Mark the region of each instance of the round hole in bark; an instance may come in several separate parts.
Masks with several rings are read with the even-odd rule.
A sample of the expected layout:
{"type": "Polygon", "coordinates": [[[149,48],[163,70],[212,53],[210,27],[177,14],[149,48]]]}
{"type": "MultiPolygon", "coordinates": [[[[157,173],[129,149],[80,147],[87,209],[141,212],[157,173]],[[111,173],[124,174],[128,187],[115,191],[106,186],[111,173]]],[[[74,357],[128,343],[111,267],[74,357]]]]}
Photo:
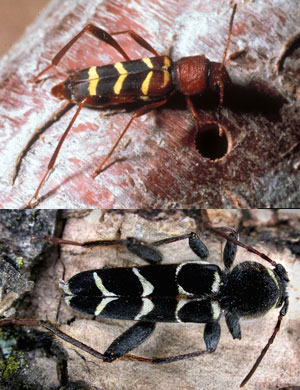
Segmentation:
{"type": "Polygon", "coordinates": [[[229,152],[231,142],[227,130],[222,126],[221,132],[218,123],[210,123],[202,126],[198,132],[195,140],[196,148],[202,156],[211,160],[217,160],[225,156],[229,152]]]}

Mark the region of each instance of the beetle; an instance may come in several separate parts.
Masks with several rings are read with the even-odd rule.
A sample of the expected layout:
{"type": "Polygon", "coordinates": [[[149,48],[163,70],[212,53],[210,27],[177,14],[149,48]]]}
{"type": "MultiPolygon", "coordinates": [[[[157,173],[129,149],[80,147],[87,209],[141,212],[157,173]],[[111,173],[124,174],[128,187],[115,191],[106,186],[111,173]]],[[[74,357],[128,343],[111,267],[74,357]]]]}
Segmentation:
{"type": "Polygon", "coordinates": [[[146,266],[96,269],[81,272],[73,276],[70,280],[61,282],[61,286],[65,293],[65,302],[77,311],[101,317],[134,320],[135,324],[113,341],[105,352],[101,353],[71,337],[49,322],[35,319],[0,319],[0,325],[12,324],[43,327],[57,336],[106,362],[112,362],[119,358],[123,358],[156,364],[163,364],[201,356],[215,351],[218,345],[221,333],[219,322],[221,317],[225,316],[226,323],[233,339],[241,339],[239,319],[245,317],[255,317],[266,314],[272,307],[281,308],[276,325],[272,334],[249,373],[240,384],[242,388],[254,373],[273,341],[280,328],[281,322],[287,312],[289,303],[287,289],[289,280],[285,268],[257,250],[239,241],[235,230],[228,228],[215,228],[204,222],[209,230],[226,239],[226,243],[223,253],[224,270],[215,264],[203,263],[209,256],[208,249],[196,233],[191,233],[164,239],[148,244],[131,237],[124,240],[98,240],[81,243],[49,236],[41,238],[52,243],[87,247],[117,245],[125,245],[132,252],[150,264],[146,266]],[[128,353],[147,339],[154,332],[156,322],[188,322],[205,324],[204,331],[205,350],[166,357],[149,358],[128,353]],[[201,260],[179,264],[158,265],[162,260],[161,254],[156,248],[162,245],[188,238],[190,247],[201,260]],[[238,245],[257,255],[272,265],[273,269],[268,268],[258,262],[246,261],[232,268],[238,245]]]}
{"type": "MultiPolygon", "coordinates": [[[[60,99],[65,99],[79,106],[59,141],[48,165],[47,169],[27,207],[32,208],[41,188],[53,167],[63,143],[81,110],[85,106],[104,108],[127,103],[143,103],[141,107],[136,110],[109,152],[90,177],[94,178],[100,174],[104,166],[115,150],[129,128],[134,119],[147,113],[165,104],[177,90],[185,96],[187,104],[195,122],[197,130],[199,130],[199,118],[190,96],[200,94],[209,89],[219,92],[221,105],[223,102],[225,85],[230,85],[231,81],[225,66],[226,55],[230,40],[234,16],[238,5],[235,4],[232,11],[229,27],[228,37],[225,46],[222,63],[212,62],[203,55],[184,57],[175,62],[168,56],[160,56],[154,48],[133,30],[128,30],[110,33],[92,24],[87,25],[56,54],[50,65],[40,72],[34,79],[36,81],[51,68],[57,66],[62,58],[72,46],[84,33],[88,32],[96,38],[110,45],[124,57],[125,61],[103,66],[94,66],[84,69],[72,74],[64,81],[54,86],[51,91],[52,95],[60,99]],[[127,34],[139,45],[153,54],[155,56],[131,61],[126,53],[112,36],[127,34]]],[[[221,135],[223,129],[219,126],[221,135]]]]}

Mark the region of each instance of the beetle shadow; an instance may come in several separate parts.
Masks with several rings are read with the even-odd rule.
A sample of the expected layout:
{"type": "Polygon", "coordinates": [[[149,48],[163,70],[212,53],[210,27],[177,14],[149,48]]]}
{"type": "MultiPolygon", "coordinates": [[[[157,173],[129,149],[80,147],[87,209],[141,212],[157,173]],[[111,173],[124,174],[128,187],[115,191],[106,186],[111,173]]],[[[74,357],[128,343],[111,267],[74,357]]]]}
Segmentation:
{"type": "MultiPolygon", "coordinates": [[[[264,81],[260,79],[250,81],[247,85],[241,85],[233,83],[225,87],[223,106],[235,113],[241,113],[257,115],[261,115],[273,122],[277,121],[281,119],[280,111],[282,107],[287,101],[276,89],[271,87],[264,81]]],[[[191,96],[194,105],[197,110],[210,111],[214,113],[220,105],[219,98],[219,93],[206,89],[203,94],[191,96]]],[[[158,108],[157,113],[165,108],[178,111],[187,111],[187,105],[185,97],[182,93],[176,91],[163,106],[158,108]]],[[[136,102],[134,103],[127,103],[113,106],[111,110],[105,107],[104,109],[100,108],[100,110],[108,111],[107,115],[112,115],[123,112],[133,113],[146,104],[143,102],[136,102]]],[[[99,110],[99,107],[88,107],[93,110],[99,110]]]]}
{"type": "MultiPolygon", "coordinates": [[[[214,153],[204,152],[209,153],[208,157],[214,160],[214,154],[219,147],[221,151],[216,153],[219,158],[226,154],[221,150],[228,148],[228,137],[220,138],[218,123],[222,122],[222,117],[221,108],[223,107],[228,110],[229,115],[247,115],[254,118],[261,116],[274,123],[282,120],[280,111],[282,106],[288,102],[278,91],[268,86],[266,82],[258,79],[251,82],[245,85],[241,85],[234,83],[227,85],[225,89],[223,106],[221,106],[219,100],[219,95],[216,91],[207,90],[201,95],[196,95],[191,97],[194,106],[198,114],[199,120],[199,128],[194,123],[188,132],[185,132],[180,142],[184,146],[188,147],[192,146],[199,150],[196,144],[206,144],[205,148],[212,145],[214,153]],[[207,138],[198,142],[197,138],[200,133],[207,138]]],[[[166,108],[177,111],[179,116],[181,111],[188,111],[186,97],[178,92],[171,97],[166,104],[156,111],[166,108]]],[[[159,113],[156,117],[157,127],[161,126],[159,113]]]]}
{"type": "Polygon", "coordinates": [[[274,88],[270,87],[267,83],[260,79],[256,79],[244,86],[243,85],[233,84],[228,89],[228,95],[226,96],[225,105],[234,112],[239,113],[247,113],[255,115],[259,114],[263,116],[267,119],[273,122],[277,121],[281,119],[280,111],[283,105],[287,103],[287,100],[274,88]]]}
{"type": "MultiPolygon", "coordinates": [[[[246,85],[241,85],[234,83],[225,87],[223,106],[235,113],[241,113],[257,115],[259,114],[265,117],[272,122],[277,121],[281,119],[280,111],[283,105],[287,103],[287,100],[276,90],[263,81],[264,80],[253,80],[246,85]]],[[[219,101],[219,94],[210,90],[206,90],[202,95],[196,95],[191,97],[194,105],[197,110],[209,111],[216,112],[218,106],[220,106],[219,101]]],[[[179,93],[175,93],[162,108],[166,107],[167,108],[179,110],[186,110],[187,108],[185,96],[179,93]]]]}

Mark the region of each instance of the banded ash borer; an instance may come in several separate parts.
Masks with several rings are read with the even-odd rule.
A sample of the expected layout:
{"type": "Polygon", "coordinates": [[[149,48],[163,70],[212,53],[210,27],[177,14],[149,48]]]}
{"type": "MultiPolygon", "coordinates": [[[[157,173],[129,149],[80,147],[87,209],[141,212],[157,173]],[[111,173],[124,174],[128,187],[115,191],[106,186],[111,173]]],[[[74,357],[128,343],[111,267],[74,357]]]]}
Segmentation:
{"type": "MultiPolygon", "coordinates": [[[[225,64],[228,46],[229,46],[236,5],[234,5],[230,21],[228,36],[225,47],[222,62],[220,63],[210,61],[203,55],[184,57],[175,62],[168,56],[160,56],[154,48],[133,30],[128,30],[109,33],[91,23],[87,25],[57,53],[50,64],[35,77],[35,81],[50,69],[58,65],[60,61],[77,40],[86,32],[116,49],[126,61],[102,66],[94,66],[84,69],[72,74],[64,81],[54,86],[51,91],[54,96],[78,105],[76,112],[60,139],[48,164],[47,169],[30,201],[27,203],[27,207],[33,207],[39,195],[40,190],[53,167],[63,143],[81,110],[85,106],[102,108],[126,104],[143,104],[134,113],[108,153],[91,175],[92,179],[100,174],[134,120],[139,117],[165,104],[170,97],[177,91],[184,95],[198,132],[200,119],[190,97],[194,95],[201,95],[206,89],[219,93],[219,103],[223,103],[225,86],[231,83],[225,64]],[[126,53],[114,38],[115,35],[128,34],[135,42],[154,56],[132,61],[126,53]]],[[[219,131],[221,136],[224,129],[220,127],[219,131]]]]}
{"type": "Polygon", "coordinates": [[[197,357],[214,352],[218,345],[221,333],[219,321],[224,315],[229,331],[234,339],[241,339],[240,319],[247,317],[257,317],[265,314],[273,307],[280,308],[277,323],[272,334],[252,368],[241,383],[241,387],[245,385],[254,373],[273,341],[280,328],[281,322],[288,309],[288,300],[287,287],[289,280],[285,268],[257,250],[237,240],[237,234],[232,228],[214,228],[207,224],[206,228],[227,240],[223,253],[224,271],[218,265],[202,262],[210,256],[205,245],[195,233],[186,234],[157,241],[148,244],[130,237],[124,240],[99,240],[81,243],[47,236],[42,238],[51,243],[86,247],[120,245],[125,245],[130,251],[151,265],[136,267],[110,268],[88,270],[75,275],[69,281],[60,283],[66,295],[65,301],[73,308],[83,313],[101,317],[134,320],[135,324],[113,341],[106,351],[102,353],[71,337],[49,322],[35,319],[0,319],[0,326],[11,324],[42,327],[57,336],[105,362],[111,362],[119,358],[125,358],[153,364],[164,364],[197,357]],[[204,332],[205,350],[164,357],[149,358],[130,354],[133,349],[145,341],[154,332],[156,322],[193,323],[205,323],[204,332]],[[159,265],[162,258],[156,247],[188,238],[190,248],[202,260],[178,264],[159,265]],[[238,245],[268,261],[274,268],[270,269],[257,262],[251,261],[242,262],[231,269],[236,255],[238,245]]]}

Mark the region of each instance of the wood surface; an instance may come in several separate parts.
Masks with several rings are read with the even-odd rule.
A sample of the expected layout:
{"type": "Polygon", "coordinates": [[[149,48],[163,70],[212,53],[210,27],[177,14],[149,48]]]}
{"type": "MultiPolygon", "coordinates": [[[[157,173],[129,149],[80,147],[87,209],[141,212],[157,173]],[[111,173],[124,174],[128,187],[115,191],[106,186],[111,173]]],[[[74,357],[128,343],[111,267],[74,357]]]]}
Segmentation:
{"type": "MultiPolygon", "coordinates": [[[[294,207],[300,205],[299,90],[299,6],[296,0],[276,1],[258,0],[254,2],[239,2],[234,22],[227,66],[234,85],[225,93],[224,107],[218,107],[218,97],[207,95],[192,98],[200,118],[200,129],[210,129],[208,140],[200,140],[201,151],[210,155],[217,149],[216,118],[226,131],[229,149],[222,158],[215,160],[203,157],[195,147],[196,128],[184,99],[177,94],[163,107],[135,120],[104,172],[94,180],[89,176],[106,155],[134,111],[122,112],[84,108],[80,114],[64,144],[53,170],[41,190],[41,202],[36,206],[41,208],[82,207],[119,208],[163,207],[294,207]]],[[[131,29],[139,33],[161,54],[170,54],[174,60],[190,55],[205,54],[210,60],[220,62],[224,51],[232,5],[228,1],[152,0],[67,1],[53,0],[23,37],[0,62],[0,205],[5,208],[22,207],[29,201],[44,174],[57,142],[77,109],[53,97],[50,92],[51,88],[65,77],[59,71],[63,72],[122,60],[121,56],[112,48],[87,35],[83,36],[62,61],[57,71],[52,70],[43,82],[33,83],[31,78],[48,65],[57,51],[90,21],[110,32],[131,29]]],[[[125,35],[117,39],[132,59],[148,56],[147,52],[125,35]]]]}

